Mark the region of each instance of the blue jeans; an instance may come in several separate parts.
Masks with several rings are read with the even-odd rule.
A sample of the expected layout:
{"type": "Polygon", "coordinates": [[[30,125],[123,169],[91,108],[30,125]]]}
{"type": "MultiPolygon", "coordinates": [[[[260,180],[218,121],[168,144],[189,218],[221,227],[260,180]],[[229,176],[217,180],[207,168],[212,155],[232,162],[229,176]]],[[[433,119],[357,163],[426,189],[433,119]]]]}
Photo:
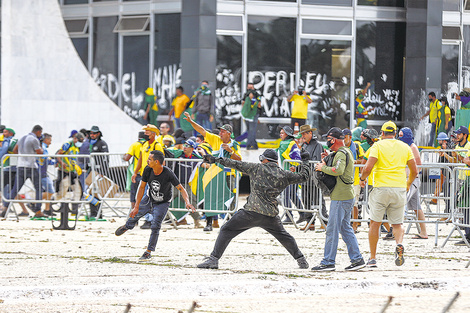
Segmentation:
{"type": "Polygon", "coordinates": [[[175,117],[174,119],[176,127],[176,129],[181,128],[180,119],[181,118],[177,118],[175,117]]]}
{"type": "MultiPolygon", "coordinates": [[[[196,118],[196,123],[200,125],[205,129],[212,130],[212,124],[210,121],[210,114],[208,113],[197,113],[196,118]]],[[[196,137],[199,133],[195,131],[194,134],[196,137]]]]}
{"type": "Polygon", "coordinates": [[[134,218],[129,218],[125,225],[127,229],[133,229],[139,219],[148,213],[152,214],[153,218],[151,222],[151,234],[149,239],[149,243],[147,247],[148,251],[154,251],[157,243],[162,222],[166,215],[170,204],[169,202],[157,204],[152,204],[152,203],[147,195],[144,195],[139,206],[139,210],[137,214],[134,218]]]}
{"type": "MultiPolygon", "coordinates": [[[[41,182],[39,170],[36,168],[17,167],[16,178],[14,185],[12,188],[8,199],[14,200],[26,181],[29,177],[33,183],[35,190],[35,200],[42,200],[42,190],[40,180],[41,182]]],[[[33,212],[37,212],[41,210],[41,203],[35,203],[33,212]]],[[[9,205],[5,202],[4,205],[6,207],[9,205]]]]}
{"type": "Polygon", "coordinates": [[[428,144],[428,146],[432,147],[434,146],[434,142],[436,133],[436,124],[434,123],[432,123],[431,127],[430,140],[428,144]]]}
{"type": "Polygon", "coordinates": [[[247,125],[247,133],[248,137],[247,138],[247,145],[246,143],[247,148],[250,147],[257,147],[256,137],[258,122],[258,115],[255,115],[255,116],[252,122],[248,121],[246,121],[247,125]]]}
{"type": "Polygon", "coordinates": [[[336,256],[339,237],[339,233],[341,233],[342,238],[346,245],[348,250],[348,254],[352,264],[363,259],[358,246],[358,242],[350,222],[352,207],[353,209],[354,199],[344,200],[340,201],[336,200],[331,200],[329,218],[326,230],[326,236],[324,252],[324,258],[320,263],[324,265],[334,265],[336,256]]]}

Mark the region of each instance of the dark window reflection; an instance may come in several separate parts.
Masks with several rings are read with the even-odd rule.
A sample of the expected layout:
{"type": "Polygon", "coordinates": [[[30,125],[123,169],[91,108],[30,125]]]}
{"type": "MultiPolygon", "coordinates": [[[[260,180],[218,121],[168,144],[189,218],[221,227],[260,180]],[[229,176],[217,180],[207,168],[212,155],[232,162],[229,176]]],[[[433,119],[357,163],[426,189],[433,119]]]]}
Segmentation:
{"type": "Polygon", "coordinates": [[[300,84],[304,86],[306,91],[310,96],[313,102],[309,107],[307,123],[318,128],[320,133],[325,133],[330,127],[335,126],[343,128],[349,127],[350,87],[351,59],[351,43],[347,41],[315,40],[304,39],[301,42],[301,80],[300,84]]]}
{"type": "Polygon", "coordinates": [[[118,33],[112,33],[118,19],[117,17],[100,17],[98,18],[94,18],[93,59],[93,63],[92,76],[104,92],[117,104],[121,89],[118,76],[118,33]]]}
{"type": "Polygon", "coordinates": [[[462,77],[463,81],[462,84],[464,88],[470,88],[470,26],[468,25],[464,25],[463,28],[463,35],[464,39],[462,43],[463,47],[462,52],[462,77]]]}
{"type": "Polygon", "coordinates": [[[80,57],[86,68],[88,67],[88,38],[71,38],[73,44],[77,52],[80,57]]]}
{"type": "Polygon", "coordinates": [[[240,132],[241,90],[243,89],[241,85],[242,63],[242,36],[217,36],[217,56],[215,101],[216,107],[216,122],[222,124],[229,123],[234,126],[234,135],[238,136],[240,132]]]}
{"type": "Polygon", "coordinates": [[[278,2],[296,2],[296,0],[255,0],[253,1],[258,1],[262,2],[263,1],[278,2]]]}
{"type": "Polygon", "coordinates": [[[65,0],[63,1],[64,5],[83,4],[87,4],[90,2],[87,0],[65,0]]]}
{"type": "MultiPolygon", "coordinates": [[[[248,81],[252,81],[262,96],[262,105],[265,117],[281,117],[290,118],[290,106],[286,99],[295,86],[295,64],[296,20],[292,18],[249,16],[248,21],[248,53],[247,57],[248,81]]],[[[261,133],[268,134],[273,138],[278,138],[277,124],[261,124],[257,131],[261,133]]]]}
{"type": "MultiPolygon", "coordinates": [[[[400,7],[404,7],[404,0],[358,0],[357,4],[360,5],[379,6],[383,6],[400,7]]],[[[414,0],[410,0],[412,1],[414,0]]]]}
{"type": "Polygon", "coordinates": [[[302,0],[302,4],[322,5],[326,5],[343,6],[352,6],[352,0],[302,0]]]}
{"type": "Polygon", "coordinates": [[[364,106],[369,109],[370,113],[369,119],[382,120],[388,119],[401,120],[402,106],[403,62],[405,38],[405,23],[381,22],[361,22],[357,21],[357,28],[356,70],[355,85],[356,91],[365,88],[367,82],[372,83],[363,102],[364,106]]]}
{"type": "MultiPolygon", "coordinates": [[[[155,61],[152,77],[152,86],[156,93],[160,114],[169,113],[171,102],[175,96],[176,88],[181,84],[180,53],[180,13],[174,14],[159,14],[155,15],[155,38],[154,55],[155,61]]],[[[190,91],[185,91],[186,95],[190,91]]]]}
{"type": "Polygon", "coordinates": [[[441,85],[441,90],[443,94],[446,94],[448,90],[457,85],[458,81],[458,69],[459,45],[442,45],[442,62],[441,85]]]}
{"type": "Polygon", "coordinates": [[[305,34],[320,34],[343,35],[351,35],[352,31],[352,22],[348,21],[338,21],[322,20],[306,19],[302,19],[302,32],[305,34]]]}
{"type": "Polygon", "coordinates": [[[126,113],[142,123],[146,122],[143,118],[146,107],[144,103],[145,91],[149,86],[149,35],[145,35],[141,36],[123,36],[123,75],[121,84],[122,86],[122,98],[123,108],[126,113]]]}

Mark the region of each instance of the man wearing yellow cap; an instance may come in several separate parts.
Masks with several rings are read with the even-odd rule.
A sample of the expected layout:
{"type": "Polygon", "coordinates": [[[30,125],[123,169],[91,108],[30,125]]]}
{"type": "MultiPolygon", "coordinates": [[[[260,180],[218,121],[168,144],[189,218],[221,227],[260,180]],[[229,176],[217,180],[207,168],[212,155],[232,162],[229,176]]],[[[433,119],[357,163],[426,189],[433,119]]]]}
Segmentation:
{"type": "Polygon", "coordinates": [[[380,233],[380,227],[384,214],[386,213],[389,221],[393,228],[393,234],[397,244],[395,251],[395,264],[400,267],[404,262],[404,248],[402,244],[404,232],[403,226],[404,210],[406,202],[406,193],[413,182],[417,175],[417,168],[412,151],[408,145],[401,141],[395,139],[397,129],[396,125],[391,121],[384,123],[381,129],[382,135],[382,139],[374,144],[366,153],[367,162],[361,173],[360,182],[361,187],[365,187],[366,180],[374,167],[374,174],[373,189],[369,195],[370,219],[369,241],[371,254],[367,267],[377,267],[376,255],[377,245],[380,233]],[[410,172],[407,180],[406,169],[407,164],[410,172]]]}

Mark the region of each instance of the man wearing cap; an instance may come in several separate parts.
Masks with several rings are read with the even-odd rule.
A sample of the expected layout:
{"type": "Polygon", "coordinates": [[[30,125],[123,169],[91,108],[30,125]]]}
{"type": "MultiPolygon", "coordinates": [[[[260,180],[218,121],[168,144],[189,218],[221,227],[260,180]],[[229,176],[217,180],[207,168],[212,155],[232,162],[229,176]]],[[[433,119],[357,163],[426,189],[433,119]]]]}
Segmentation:
{"type": "MultiPolygon", "coordinates": [[[[143,130],[138,133],[138,139],[136,142],[132,143],[128,150],[128,152],[123,156],[123,160],[127,162],[132,158],[132,163],[133,175],[136,171],[136,169],[141,153],[141,149],[143,145],[146,141],[144,137],[145,135],[143,130]]],[[[135,183],[131,181],[130,194],[131,210],[134,208],[137,190],[138,188],[138,184],[140,181],[140,176],[135,183]]]]}
{"type": "Polygon", "coordinates": [[[404,248],[402,244],[404,234],[403,223],[406,200],[406,194],[414,180],[417,174],[417,167],[410,147],[403,142],[395,139],[397,129],[396,125],[392,121],[388,121],[381,126],[382,140],[378,141],[367,151],[366,156],[368,159],[361,173],[361,187],[365,187],[366,180],[374,167],[374,173],[373,189],[370,193],[369,199],[370,215],[369,243],[370,247],[370,258],[367,265],[370,267],[377,267],[376,254],[382,219],[385,213],[390,223],[393,227],[393,234],[397,245],[395,249],[395,264],[400,267],[404,262],[404,248]],[[407,180],[406,173],[406,168],[407,164],[410,171],[407,180]]]}
{"type": "MultiPolygon", "coordinates": [[[[148,138],[146,142],[142,146],[140,152],[140,156],[136,165],[134,173],[132,176],[132,182],[139,185],[144,170],[147,165],[147,161],[151,152],[156,150],[164,153],[163,148],[160,143],[156,141],[156,136],[160,133],[158,128],[155,125],[149,124],[146,125],[141,128],[144,132],[144,138],[148,138]]],[[[150,222],[145,222],[140,228],[146,229],[150,229],[150,222]]],[[[142,216],[137,215],[137,220],[142,216]]]]}
{"type": "MultiPolygon", "coordinates": [[[[90,153],[108,153],[109,149],[107,143],[102,139],[103,135],[98,126],[93,126],[90,130],[90,136],[89,147],[90,153]]],[[[97,172],[105,176],[109,177],[109,156],[95,156],[95,167],[97,172]]]]}
{"type": "Polygon", "coordinates": [[[289,185],[294,184],[298,184],[307,180],[309,174],[308,155],[305,151],[302,156],[302,163],[300,166],[300,172],[296,173],[283,170],[278,166],[278,155],[274,149],[267,149],[260,157],[261,163],[251,163],[238,161],[223,157],[215,157],[211,155],[205,155],[204,160],[210,164],[217,163],[227,167],[232,168],[249,175],[250,179],[251,192],[244,207],[237,211],[228,222],[224,224],[221,228],[211,255],[202,263],[196,267],[203,268],[218,269],[218,261],[222,256],[226,248],[232,239],[241,233],[253,227],[261,227],[275,237],[288,251],[297,261],[300,268],[308,268],[308,264],[304,256],[298,247],[295,240],[284,228],[278,214],[279,212],[277,198],[284,189],[289,185]]]}
{"type": "Polygon", "coordinates": [[[332,127],[326,135],[327,145],[334,154],[332,166],[327,166],[325,159],[315,165],[315,170],[320,171],[332,176],[336,176],[336,184],[330,196],[331,200],[329,216],[329,221],[326,230],[326,235],[324,253],[324,258],[318,266],[312,268],[312,271],[335,271],[335,261],[340,233],[347,247],[351,265],[345,268],[346,271],[353,271],[365,267],[365,263],[360,252],[355,234],[350,222],[354,201],[354,192],[353,188],[354,174],[354,159],[350,150],[344,146],[344,136],[341,129],[337,127],[332,127]]]}
{"type": "MultiPolygon", "coordinates": [[[[458,163],[465,163],[467,166],[470,165],[469,159],[470,153],[470,143],[468,140],[469,129],[464,126],[461,126],[455,131],[457,143],[455,147],[455,152],[452,152],[453,160],[458,163]],[[458,150],[468,150],[464,152],[463,151],[459,152],[458,150]]],[[[460,171],[459,174],[458,179],[463,182],[459,192],[459,200],[457,204],[458,207],[464,207],[468,208],[469,194],[468,190],[470,185],[470,171],[460,171]]],[[[462,246],[466,246],[468,241],[470,243],[470,228],[465,227],[465,238],[467,242],[464,240],[459,241],[454,245],[462,246]]],[[[464,223],[467,224],[469,223],[469,210],[465,209],[464,219],[464,223]]]]}
{"type": "Polygon", "coordinates": [[[430,109],[419,119],[422,120],[427,116],[429,116],[429,122],[431,123],[431,127],[430,138],[428,145],[429,146],[433,147],[434,145],[434,138],[435,140],[437,126],[438,112],[441,109],[442,105],[438,99],[437,100],[435,93],[431,91],[428,95],[428,99],[430,103],[430,109]]]}
{"type": "MultiPolygon", "coordinates": [[[[295,162],[283,162],[287,159],[294,160],[300,160],[300,150],[295,141],[291,127],[287,126],[283,126],[280,130],[280,138],[281,140],[279,148],[277,150],[280,160],[281,167],[285,170],[289,170],[290,166],[295,166],[299,163],[295,162]]],[[[297,194],[298,185],[289,185],[284,192],[283,202],[285,208],[291,208],[292,203],[299,209],[303,211],[304,207],[297,194]]],[[[293,220],[290,219],[293,218],[291,210],[288,213],[283,221],[284,224],[292,224],[293,220]]]]}
{"type": "Polygon", "coordinates": [[[294,128],[296,124],[299,126],[305,125],[307,120],[308,112],[308,104],[312,103],[311,98],[307,94],[303,86],[299,86],[293,92],[287,99],[288,102],[293,102],[291,113],[291,128],[294,128]]]}
{"type": "Polygon", "coordinates": [[[173,139],[172,141],[174,145],[174,138],[170,133],[170,125],[166,122],[162,122],[164,123],[161,123],[159,128],[160,134],[156,139],[160,144],[163,148],[165,146],[163,141],[165,137],[168,138],[167,136],[171,137],[173,139]]]}
{"type": "MultiPolygon", "coordinates": [[[[344,136],[344,143],[345,147],[349,148],[353,156],[354,160],[354,164],[361,164],[362,162],[364,151],[360,145],[352,140],[353,132],[349,129],[343,129],[342,132],[344,136]]],[[[355,197],[353,211],[353,219],[359,219],[359,213],[357,204],[360,194],[361,189],[360,185],[359,172],[359,167],[355,167],[354,172],[354,182],[353,186],[355,197]]],[[[357,232],[358,222],[353,222],[353,230],[357,232]]]]}
{"type": "MultiPolygon", "coordinates": [[[[312,133],[318,129],[313,128],[309,125],[302,125],[299,132],[302,136],[303,141],[302,150],[309,152],[309,161],[321,161],[324,150],[323,146],[317,141],[317,136],[312,133]]],[[[302,199],[306,210],[311,210],[312,205],[319,206],[321,198],[321,215],[326,218],[328,217],[326,206],[323,196],[321,196],[312,179],[310,179],[301,185],[302,199]]],[[[309,221],[313,216],[311,213],[301,212],[299,220],[295,223],[301,223],[305,221],[309,221]]],[[[309,227],[310,231],[316,229],[313,222],[309,227]]]]}

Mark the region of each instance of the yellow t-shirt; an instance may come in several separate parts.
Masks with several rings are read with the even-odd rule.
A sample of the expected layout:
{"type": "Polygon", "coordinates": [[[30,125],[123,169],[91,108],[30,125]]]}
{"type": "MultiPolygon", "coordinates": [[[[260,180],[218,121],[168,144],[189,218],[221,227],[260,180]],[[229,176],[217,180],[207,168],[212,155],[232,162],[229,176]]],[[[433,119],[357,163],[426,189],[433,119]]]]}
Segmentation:
{"type": "MultiPolygon", "coordinates": [[[[461,146],[457,144],[455,147],[455,150],[469,150],[465,152],[463,151],[459,153],[460,152],[456,152],[462,157],[470,156],[470,143],[468,140],[467,142],[462,148],[461,146]]],[[[466,178],[466,176],[470,176],[470,170],[468,171],[460,171],[459,174],[458,178],[462,180],[466,178]]]]}
{"type": "Polygon", "coordinates": [[[406,166],[408,161],[414,158],[411,148],[406,144],[396,139],[386,139],[376,142],[366,153],[367,158],[373,157],[377,158],[374,168],[374,187],[397,187],[406,188],[407,179],[406,176],[406,166]]]}
{"type": "MultiPolygon", "coordinates": [[[[206,132],[205,141],[210,144],[210,145],[213,149],[214,152],[219,151],[221,148],[221,146],[223,143],[221,139],[218,135],[213,134],[209,132],[206,132]]],[[[231,147],[234,151],[235,154],[241,157],[239,145],[233,145],[235,146],[231,147]]]]}
{"type": "Polygon", "coordinates": [[[136,167],[140,156],[142,144],[140,141],[135,141],[129,148],[127,154],[131,155],[134,159],[133,160],[133,171],[135,172],[136,167]]]}
{"type": "Polygon", "coordinates": [[[186,104],[190,101],[190,100],[187,95],[183,94],[183,95],[175,97],[173,101],[172,100],[172,105],[174,108],[174,114],[175,118],[180,118],[181,114],[184,112],[186,104]]]}
{"type": "Polygon", "coordinates": [[[161,153],[165,153],[161,145],[158,141],[155,140],[151,145],[147,140],[144,144],[143,144],[140,151],[141,151],[142,164],[141,167],[139,174],[142,175],[144,170],[147,165],[147,162],[151,151],[157,150],[163,152],[161,153]]]}
{"type": "MultiPolygon", "coordinates": [[[[353,185],[359,185],[360,183],[360,167],[355,167],[354,174],[354,181],[353,185]]],[[[353,142],[350,144],[354,144],[358,143],[359,144],[355,147],[359,147],[359,150],[357,154],[357,159],[363,158],[364,156],[364,149],[361,147],[360,142],[353,142]]]]}
{"type": "MultiPolygon", "coordinates": [[[[437,112],[437,118],[436,123],[437,121],[437,126],[439,129],[441,121],[443,124],[444,122],[444,127],[445,125],[446,120],[445,116],[443,117],[441,117],[441,112],[439,109],[437,112]]],[[[444,111],[444,115],[451,115],[451,111],[449,107],[447,106],[445,106],[444,111]]],[[[442,106],[441,107],[442,109],[442,106]]]]}
{"type": "Polygon", "coordinates": [[[310,99],[309,95],[305,96],[297,94],[293,95],[290,102],[293,102],[291,118],[303,119],[307,119],[308,105],[306,98],[310,99]]]}
{"type": "Polygon", "coordinates": [[[438,116],[438,111],[442,106],[442,105],[439,100],[436,99],[436,100],[430,103],[430,119],[431,123],[435,123],[438,116]]]}

